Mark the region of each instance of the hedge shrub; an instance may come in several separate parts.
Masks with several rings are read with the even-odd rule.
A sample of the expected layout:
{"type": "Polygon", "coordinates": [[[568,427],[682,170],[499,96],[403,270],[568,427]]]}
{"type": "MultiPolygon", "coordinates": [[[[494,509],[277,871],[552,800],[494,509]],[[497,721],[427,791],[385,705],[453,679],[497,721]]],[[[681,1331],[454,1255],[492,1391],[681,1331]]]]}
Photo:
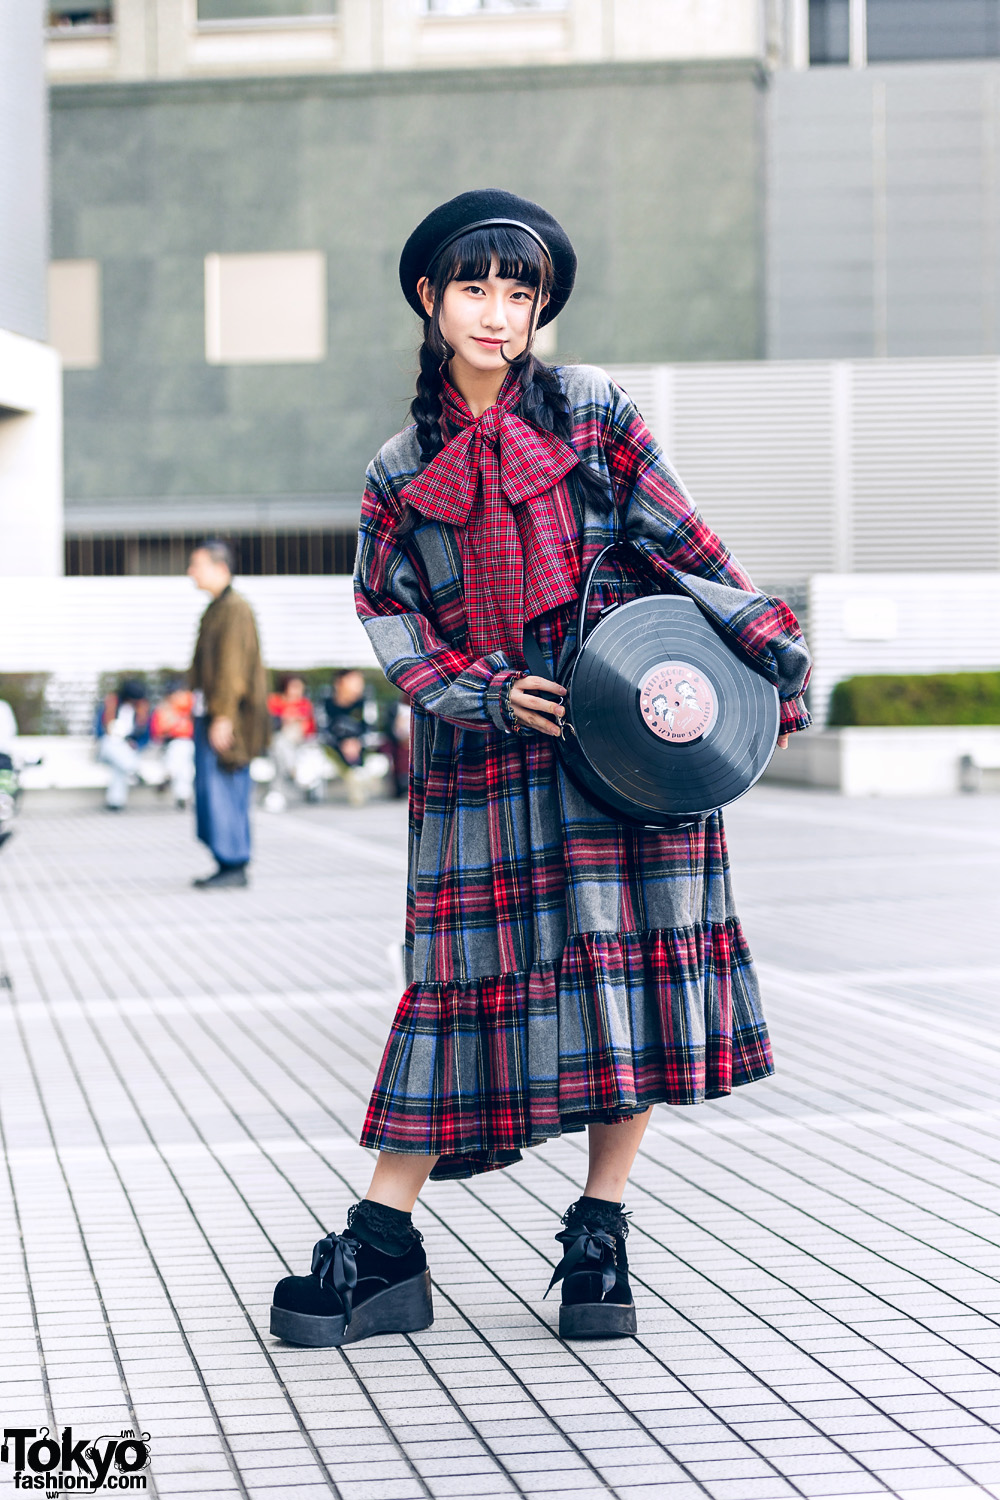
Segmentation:
{"type": "Polygon", "coordinates": [[[49,722],[52,716],[48,713],[45,698],[46,689],[51,673],[0,673],[0,698],[10,704],[17,722],[19,733],[23,735],[36,735],[48,732],[59,732],[58,728],[49,722]]]}
{"type": "Polygon", "coordinates": [[[859,675],[836,684],[831,697],[828,715],[828,726],[901,726],[1000,725],[1000,671],[939,674],[859,675]]]}

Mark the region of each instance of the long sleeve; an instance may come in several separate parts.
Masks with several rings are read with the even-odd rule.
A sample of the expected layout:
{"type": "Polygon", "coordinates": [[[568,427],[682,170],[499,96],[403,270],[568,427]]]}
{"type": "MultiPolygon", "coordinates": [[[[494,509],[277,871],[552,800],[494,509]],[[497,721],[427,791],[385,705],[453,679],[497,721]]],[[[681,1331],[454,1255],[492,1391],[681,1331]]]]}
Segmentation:
{"type": "Polygon", "coordinates": [[[442,639],[426,613],[420,577],[413,558],[395,534],[399,512],[381,495],[378,478],[369,470],[369,485],[363,502],[355,577],[355,599],[358,612],[386,677],[420,707],[460,727],[484,730],[492,727],[509,733],[501,709],[501,695],[505,682],[520,675],[500,651],[476,659],[442,639]]]}
{"type": "Polygon", "coordinates": [[[756,591],[749,577],[715,533],[706,525],[629,397],[613,383],[601,441],[627,538],[641,548],[654,568],[695,599],[740,650],[779,690],[782,734],[809,727],[811,720],[802,697],[809,678],[811,659],[796,618],[786,604],[756,591]]]}
{"type": "Polygon", "coordinates": [[[224,613],[218,623],[215,656],[210,680],[206,684],[206,709],[211,718],[224,717],[235,723],[240,705],[247,695],[249,684],[249,630],[253,627],[232,599],[226,601],[224,613]]]}

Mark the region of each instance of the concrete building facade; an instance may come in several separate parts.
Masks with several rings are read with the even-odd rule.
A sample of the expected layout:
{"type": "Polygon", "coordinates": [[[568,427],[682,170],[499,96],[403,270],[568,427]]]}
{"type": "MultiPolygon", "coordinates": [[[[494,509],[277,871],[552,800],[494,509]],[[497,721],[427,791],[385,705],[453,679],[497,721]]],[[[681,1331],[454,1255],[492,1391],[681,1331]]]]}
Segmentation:
{"type": "Polygon", "coordinates": [[[788,6],[781,0],[158,0],[51,0],[47,65],[53,82],[122,81],[260,75],[314,74],[567,65],[578,63],[741,58],[777,61],[791,55],[805,29],[803,0],[788,6]]]}
{"type": "MultiPolygon", "coordinates": [[[[345,571],[349,566],[365,462],[406,419],[419,328],[397,291],[395,260],[406,232],[435,201],[490,181],[544,201],[565,222],[581,253],[578,289],[545,352],[617,367],[703,364],[697,388],[707,413],[731,409],[733,368],[758,361],[930,361],[894,386],[940,412],[946,451],[964,443],[961,357],[995,353],[1000,286],[997,113],[1000,0],[970,0],[959,17],[941,0],[404,0],[52,0],[47,46],[53,109],[53,307],[65,356],[68,563],[72,572],[177,572],[189,538],[212,529],[236,536],[246,571],[345,571]]],[[[828,532],[810,553],[807,534],[764,565],[767,581],[792,587],[831,565],[828,532]]],[[[782,490],[791,508],[813,481],[809,455],[789,430],[782,490]]],[[[734,420],[713,436],[734,476],[745,462],[746,421],[734,420]]],[[[868,417],[873,452],[903,419],[883,403],[868,417]]],[[[898,500],[890,491],[872,525],[891,535],[898,500]]],[[[933,564],[910,537],[899,567],[933,564]]],[[[781,375],[792,395],[818,376],[781,375]]]]}
{"type": "Polygon", "coordinates": [[[767,354],[776,358],[841,358],[994,355],[1000,347],[1000,65],[996,61],[968,60],[782,70],[768,80],[767,173],[767,354]]]}
{"type": "Polygon", "coordinates": [[[420,325],[400,296],[396,268],[399,249],[413,225],[437,202],[471,186],[496,183],[545,202],[570,230],[582,262],[578,290],[557,326],[558,355],[595,362],[757,358],[763,354],[763,273],[756,174],[761,152],[761,78],[752,63],[576,65],[558,71],[506,70],[83,86],[55,91],[53,254],[64,273],[73,264],[99,266],[102,342],[91,365],[66,372],[68,519],[73,529],[230,527],[248,515],[279,530],[354,523],[365,464],[406,418],[420,325]],[[286,319],[297,309],[296,282],[282,282],[280,256],[312,257],[322,285],[310,345],[286,358],[273,344],[260,349],[212,347],[212,278],[252,273],[245,259],[257,255],[259,279],[239,324],[243,336],[270,298],[286,319]]]}

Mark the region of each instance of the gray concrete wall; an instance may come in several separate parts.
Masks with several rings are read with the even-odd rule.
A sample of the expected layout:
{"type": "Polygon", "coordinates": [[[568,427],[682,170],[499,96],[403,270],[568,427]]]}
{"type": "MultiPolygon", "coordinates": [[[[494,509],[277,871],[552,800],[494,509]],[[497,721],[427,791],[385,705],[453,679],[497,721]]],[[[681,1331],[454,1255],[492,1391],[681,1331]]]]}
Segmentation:
{"type": "Polygon", "coordinates": [[[48,245],[47,158],[48,140],[43,52],[43,0],[4,0],[0,5],[0,328],[40,340],[46,335],[45,284],[48,245]]]}
{"type": "Polygon", "coordinates": [[[859,70],[827,68],[775,76],[768,103],[768,355],[781,358],[996,354],[1000,289],[998,166],[1000,155],[1000,62],[886,65],[859,70]]]}
{"type": "Polygon", "coordinates": [[[564,221],[580,253],[578,291],[560,321],[559,354],[599,362],[756,358],[763,354],[761,224],[762,99],[760,74],[752,64],[624,65],[486,72],[66,87],[53,93],[53,253],[57,258],[96,257],[103,275],[103,363],[99,369],[66,372],[67,520],[76,503],[102,513],[168,519],[184,497],[207,517],[230,496],[267,502],[270,515],[352,516],[366,461],[406,418],[418,329],[398,290],[396,263],[404,236],[433,204],[473,185],[502,185],[544,202],[564,221]],[[207,252],[326,250],[329,270],[329,356],[318,365],[209,367],[204,359],[203,258],[207,252]]]}

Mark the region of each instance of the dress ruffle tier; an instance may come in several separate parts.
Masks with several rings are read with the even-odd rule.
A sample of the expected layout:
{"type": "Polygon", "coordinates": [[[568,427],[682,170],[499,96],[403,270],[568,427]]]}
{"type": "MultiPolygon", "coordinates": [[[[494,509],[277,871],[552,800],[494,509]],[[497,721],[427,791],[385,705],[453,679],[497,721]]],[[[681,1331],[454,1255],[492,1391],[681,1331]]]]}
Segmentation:
{"type": "Polygon", "coordinates": [[[415,983],[406,990],[395,1016],[361,1138],[362,1145],[404,1153],[441,1155],[431,1175],[435,1179],[463,1178],[512,1164],[523,1150],[592,1122],[618,1122],[659,1102],[683,1106],[728,1094],[734,1087],[769,1075],[774,1070],[751,958],[737,918],[683,929],[624,933],[591,932],[569,937],[559,962],[540,964],[525,973],[497,975],[468,983],[415,983]]]}

